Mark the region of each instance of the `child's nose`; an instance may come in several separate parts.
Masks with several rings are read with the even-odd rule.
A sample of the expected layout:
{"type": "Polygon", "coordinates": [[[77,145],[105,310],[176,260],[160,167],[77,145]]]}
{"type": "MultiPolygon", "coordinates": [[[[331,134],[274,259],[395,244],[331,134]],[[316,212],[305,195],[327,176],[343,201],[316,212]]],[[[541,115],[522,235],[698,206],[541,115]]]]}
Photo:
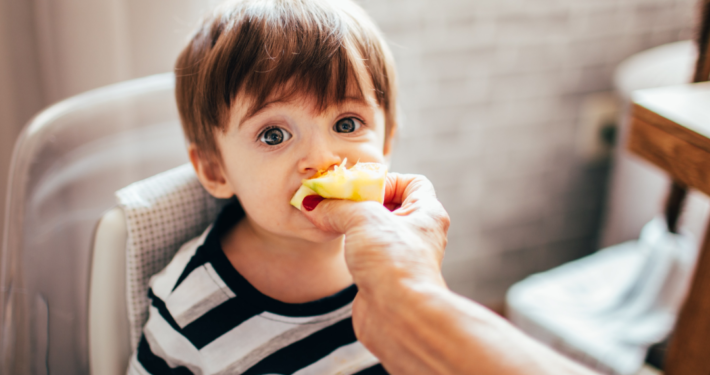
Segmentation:
{"type": "Polygon", "coordinates": [[[317,172],[330,169],[342,162],[342,158],[332,151],[330,147],[328,147],[327,142],[313,142],[305,151],[305,155],[299,160],[298,167],[299,173],[311,175],[317,172]]]}

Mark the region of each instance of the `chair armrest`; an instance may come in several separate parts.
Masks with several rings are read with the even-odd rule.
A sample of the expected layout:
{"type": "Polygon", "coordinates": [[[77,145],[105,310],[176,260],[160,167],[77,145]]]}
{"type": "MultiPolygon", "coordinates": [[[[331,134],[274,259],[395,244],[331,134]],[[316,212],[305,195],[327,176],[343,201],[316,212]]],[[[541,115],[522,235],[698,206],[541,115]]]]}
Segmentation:
{"type": "Polygon", "coordinates": [[[94,235],[92,254],[91,275],[89,297],[89,355],[90,373],[96,375],[125,375],[131,351],[130,338],[126,302],[126,248],[128,235],[125,216],[122,208],[116,207],[104,214],[97,225],[94,235]]]}

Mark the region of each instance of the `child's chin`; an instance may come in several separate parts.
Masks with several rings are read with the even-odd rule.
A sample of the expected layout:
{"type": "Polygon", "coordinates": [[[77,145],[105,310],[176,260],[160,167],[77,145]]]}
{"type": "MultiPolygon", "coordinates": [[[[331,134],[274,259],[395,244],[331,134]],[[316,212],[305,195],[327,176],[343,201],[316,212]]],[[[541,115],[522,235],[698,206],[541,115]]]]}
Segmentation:
{"type": "Polygon", "coordinates": [[[294,221],[292,222],[293,228],[292,230],[298,238],[318,243],[328,242],[339,238],[341,235],[330,232],[327,232],[319,229],[311,222],[299,211],[295,211],[295,217],[291,217],[294,221]]]}

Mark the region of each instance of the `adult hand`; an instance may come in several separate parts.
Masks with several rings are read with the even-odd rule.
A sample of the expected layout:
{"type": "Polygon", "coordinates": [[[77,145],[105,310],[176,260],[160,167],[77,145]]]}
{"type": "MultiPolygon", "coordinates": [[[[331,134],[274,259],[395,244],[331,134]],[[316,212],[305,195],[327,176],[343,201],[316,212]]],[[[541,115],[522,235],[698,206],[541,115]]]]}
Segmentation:
{"type": "Polygon", "coordinates": [[[371,202],[357,202],[306,197],[304,214],[321,229],[345,235],[345,251],[346,261],[359,290],[353,306],[353,325],[358,338],[382,363],[389,372],[395,374],[409,374],[540,375],[544,374],[589,375],[593,373],[536,342],[487,309],[450,291],[446,286],[441,275],[441,263],[445,249],[449,218],[436,196],[431,183],[423,176],[389,173],[384,206],[371,202]]]}
{"type": "Polygon", "coordinates": [[[415,281],[444,285],[441,275],[441,263],[446,245],[449,218],[441,203],[437,200],[432,184],[424,176],[389,173],[386,182],[384,206],[375,202],[357,202],[342,200],[326,200],[321,203],[322,198],[316,196],[308,197],[304,204],[307,210],[309,204],[317,203],[317,210],[304,212],[318,227],[324,230],[347,235],[345,239],[345,255],[348,266],[355,282],[363,292],[394,282],[415,281]]]}
{"type": "MultiPolygon", "coordinates": [[[[441,272],[441,265],[446,245],[450,218],[437,198],[432,183],[423,176],[389,173],[386,182],[384,206],[375,202],[357,202],[342,200],[323,200],[315,195],[304,199],[305,215],[317,226],[323,230],[345,234],[345,258],[354,281],[360,290],[353,304],[353,323],[357,338],[386,364],[390,355],[393,360],[402,359],[400,353],[390,350],[399,343],[381,339],[385,336],[392,338],[399,336],[391,319],[402,318],[392,316],[394,303],[404,296],[399,293],[403,289],[447,290],[441,272]]],[[[409,358],[403,373],[414,374],[411,369],[423,367],[418,358],[409,358]]],[[[396,362],[386,365],[390,371],[399,367],[396,362]]]]}

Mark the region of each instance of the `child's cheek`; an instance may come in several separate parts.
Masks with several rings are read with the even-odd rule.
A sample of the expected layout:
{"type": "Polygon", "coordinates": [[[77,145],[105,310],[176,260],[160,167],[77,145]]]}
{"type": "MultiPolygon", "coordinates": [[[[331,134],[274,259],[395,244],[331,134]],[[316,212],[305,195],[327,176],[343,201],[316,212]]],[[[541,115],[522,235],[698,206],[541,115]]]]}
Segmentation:
{"type": "Polygon", "coordinates": [[[383,151],[383,147],[377,142],[367,142],[369,143],[364,143],[359,146],[356,151],[354,157],[347,157],[351,160],[363,162],[369,162],[384,163],[385,161],[383,151]]]}

